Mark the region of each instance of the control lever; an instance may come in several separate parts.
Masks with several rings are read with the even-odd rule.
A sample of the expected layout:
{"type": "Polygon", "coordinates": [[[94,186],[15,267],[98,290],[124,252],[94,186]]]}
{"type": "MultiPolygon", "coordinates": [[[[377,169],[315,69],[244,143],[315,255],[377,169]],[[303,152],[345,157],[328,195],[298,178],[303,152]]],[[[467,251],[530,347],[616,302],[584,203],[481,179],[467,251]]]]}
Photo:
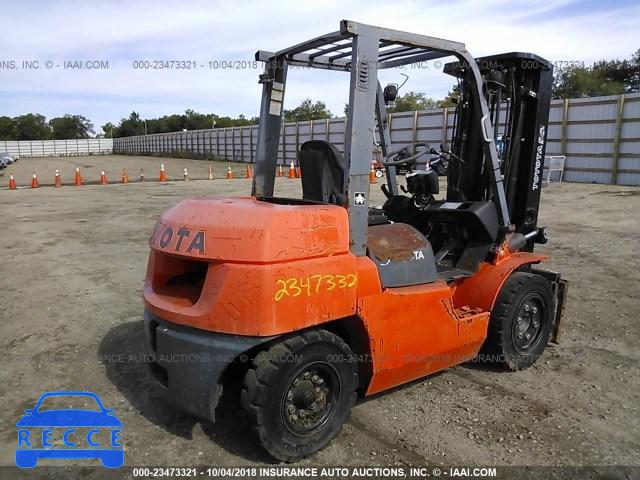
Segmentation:
{"type": "Polygon", "coordinates": [[[465,161],[458,156],[452,153],[451,150],[446,147],[446,145],[441,143],[440,146],[441,152],[439,152],[433,148],[430,149],[429,153],[433,155],[436,155],[441,158],[444,158],[443,154],[449,155],[450,156],[454,158],[458,161],[463,164],[466,164],[466,161],[465,161]]]}

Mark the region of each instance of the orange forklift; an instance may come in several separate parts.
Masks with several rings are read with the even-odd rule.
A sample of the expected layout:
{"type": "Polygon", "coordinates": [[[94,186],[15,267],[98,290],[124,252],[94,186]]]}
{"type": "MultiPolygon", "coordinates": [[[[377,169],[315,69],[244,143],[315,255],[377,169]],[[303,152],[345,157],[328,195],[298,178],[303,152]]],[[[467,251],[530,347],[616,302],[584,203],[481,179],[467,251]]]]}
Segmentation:
{"type": "Polygon", "coordinates": [[[211,422],[224,387],[241,383],[240,401],[266,450],[277,459],[290,462],[306,457],[329,444],[345,424],[358,395],[368,396],[478,357],[514,371],[532,366],[550,341],[557,341],[568,284],[558,274],[537,267],[548,256],[534,253],[534,244],[547,242],[546,230],[537,226],[553,66],[533,54],[512,53],[474,59],[461,43],[342,20],[339,30],[276,52],[258,51],[255,58],[266,66],[259,78],[263,88],[254,179],[250,196],[185,199],[162,214],[150,240],[150,256],[144,289],[145,327],[152,373],[168,403],[211,422]],[[313,139],[301,145],[298,156],[302,174],[302,200],[273,196],[287,75],[290,65],[348,72],[351,78],[344,148],[313,139]],[[460,84],[450,147],[444,144],[437,150],[423,142],[392,146],[385,107],[398,93],[392,84],[383,89],[378,81],[378,70],[451,57],[443,70],[460,84]],[[382,208],[369,206],[372,134],[377,128],[386,176],[382,189],[387,198],[382,208]],[[424,155],[440,155],[448,160],[447,187],[441,199],[437,174],[429,168],[424,155]],[[399,191],[396,169],[410,163],[415,165],[399,191]],[[504,142],[499,156],[495,144],[499,134],[504,142]]]}

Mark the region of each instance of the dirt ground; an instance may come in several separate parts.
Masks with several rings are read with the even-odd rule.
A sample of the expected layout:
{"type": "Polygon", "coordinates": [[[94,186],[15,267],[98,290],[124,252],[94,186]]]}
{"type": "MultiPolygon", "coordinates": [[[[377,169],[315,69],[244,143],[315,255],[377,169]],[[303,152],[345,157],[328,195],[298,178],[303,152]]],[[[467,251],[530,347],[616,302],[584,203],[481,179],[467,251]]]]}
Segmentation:
{"type": "MultiPolygon", "coordinates": [[[[160,400],[146,364],[128,354],[144,354],[141,293],[148,255],[147,241],[159,213],[184,197],[249,194],[249,179],[132,184],[7,190],[9,172],[14,174],[20,185],[27,185],[34,170],[43,183],[53,183],[53,171],[58,167],[66,184],[72,182],[76,164],[81,167],[84,178],[97,180],[102,168],[113,182],[126,167],[131,177],[143,167],[147,178],[155,178],[163,161],[170,178],[181,178],[185,165],[193,178],[206,178],[207,161],[115,156],[69,158],[23,159],[6,170],[0,191],[2,242],[0,249],[0,352],[1,418],[0,465],[13,465],[17,434],[15,424],[26,408],[32,408],[44,391],[83,390],[96,392],[122,421],[126,465],[245,465],[273,462],[253,440],[235,403],[223,402],[218,411],[219,422],[210,425],[174,409],[160,400]]],[[[357,403],[350,420],[332,444],[301,465],[640,465],[639,403],[640,231],[640,188],[565,183],[544,189],[540,225],[547,225],[552,239],[538,250],[553,255],[547,267],[561,272],[571,283],[565,318],[565,334],[559,346],[550,347],[534,367],[522,372],[504,373],[471,362],[357,403]]],[[[277,194],[300,197],[300,180],[278,179],[277,194]]],[[[226,169],[226,164],[214,164],[218,179],[226,169]]],[[[372,199],[380,205],[383,197],[376,186],[372,199]]],[[[242,176],[244,167],[236,164],[233,171],[242,176]]]]}

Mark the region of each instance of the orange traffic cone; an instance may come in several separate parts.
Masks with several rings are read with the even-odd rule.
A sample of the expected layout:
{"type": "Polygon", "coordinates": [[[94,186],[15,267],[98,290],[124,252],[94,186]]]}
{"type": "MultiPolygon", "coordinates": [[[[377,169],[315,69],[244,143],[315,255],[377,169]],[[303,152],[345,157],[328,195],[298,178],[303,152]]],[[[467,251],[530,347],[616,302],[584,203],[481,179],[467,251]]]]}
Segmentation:
{"type": "Polygon", "coordinates": [[[209,180],[213,180],[213,177],[212,168],[213,167],[209,166],[208,171],[208,178],[209,180]]]}
{"type": "Polygon", "coordinates": [[[375,184],[376,182],[376,177],[374,168],[373,164],[371,164],[370,179],[370,184],[375,184]]]}
{"type": "Polygon", "coordinates": [[[144,175],[143,170],[141,167],[140,174],[140,182],[144,182],[144,175]]]}
{"type": "Polygon", "coordinates": [[[246,167],[246,178],[249,179],[253,177],[252,173],[251,168],[248,164],[246,167]]]}
{"type": "Polygon", "coordinates": [[[187,169],[185,166],[183,176],[184,181],[189,181],[189,178],[187,169]]]}
{"type": "Polygon", "coordinates": [[[79,169],[78,166],[76,169],[74,185],[77,186],[82,186],[83,184],[79,169]]]}
{"type": "Polygon", "coordinates": [[[11,173],[9,183],[9,189],[11,190],[15,190],[16,188],[16,184],[13,176],[11,173]]]}
{"type": "Polygon", "coordinates": [[[163,183],[165,183],[167,180],[165,171],[164,164],[161,164],[160,174],[159,181],[163,183]]]}
{"type": "Polygon", "coordinates": [[[102,185],[106,185],[107,183],[107,181],[106,176],[104,171],[101,171],[101,175],[99,184],[102,185]]]}
{"type": "Polygon", "coordinates": [[[228,179],[232,179],[234,178],[233,173],[229,164],[226,178],[228,179]]]}
{"type": "Polygon", "coordinates": [[[296,177],[298,178],[302,178],[301,171],[300,167],[296,167],[296,177]]]}
{"type": "Polygon", "coordinates": [[[278,171],[278,175],[276,176],[280,177],[283,177],[283,172],[282,165],[280,165],[278,171]]]}
{"type": "Polygon", "coordinates": [[[289,174],[289,178],[292,179],[296,178],[296,172],[294,164],[294,163],[292,160],[290,167],[289,174]]]}
{"type": "Polygon", "coordinates": [[[37,178],[35,173],[33,173],[31,188],[37,188],[39,187],[37,178]]]}
{"type": "Polygon", "coordinates": [[[127,169],[124,169],[122,175],[121,183],[129,183],[128,176],[126,170],[127,169]]]}
{"type": "Polygon", "coordinates": [[[54,186],[55,188],[59,188],[62,186],[61,181],[58,168],[57,170],[56,168],[55,173],[54,186]]]}

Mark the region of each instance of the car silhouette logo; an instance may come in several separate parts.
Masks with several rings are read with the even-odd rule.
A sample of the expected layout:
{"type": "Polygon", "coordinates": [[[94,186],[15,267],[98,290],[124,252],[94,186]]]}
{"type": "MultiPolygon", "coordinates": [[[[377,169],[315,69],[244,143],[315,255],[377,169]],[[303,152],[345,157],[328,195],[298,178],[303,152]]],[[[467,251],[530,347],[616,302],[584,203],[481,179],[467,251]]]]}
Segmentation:
{"type": "Polygon", "coordinates": [[[120,468],[124,462],[124,451],[120,442],[122,423],[114,414],[114,410],[105,408],[98,396],[93,392],[70,391],[47,392],[40,397],[34,408],[25,410],[25,415],[17,422],[18,432],[18,447],[15,453],[16,466],[23,468],[34,468],[40,459],[84,459],[99,458],[105,468],[120,468]],[[98,410],[69,408],[48,410],[43,409],[43,401],[54,397],[70,397],[54,399],[59,402],[84,400],[88,401],[95,400],[98,410]],[[58,448],[53,439],[62,440],[64,448],[58,448]],[[42,429],[41,435],[36,435],[35,429],[42,429]],[[104,435],[108,433],[108,442],[105,442],[104,435]]]}

